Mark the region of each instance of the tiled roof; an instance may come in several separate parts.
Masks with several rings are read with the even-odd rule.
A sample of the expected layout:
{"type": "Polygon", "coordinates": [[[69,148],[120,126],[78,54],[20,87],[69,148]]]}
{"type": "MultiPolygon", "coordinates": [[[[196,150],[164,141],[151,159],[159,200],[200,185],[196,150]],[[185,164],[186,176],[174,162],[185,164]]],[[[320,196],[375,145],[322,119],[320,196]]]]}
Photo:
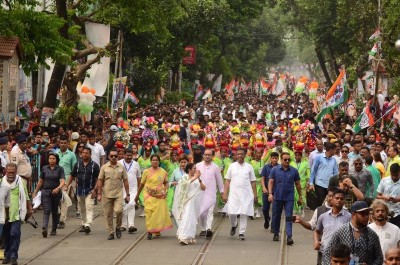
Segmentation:
{"type": "Polygon", "coordinates": [[[0,57],[3,57],[10,58],[17,52],[19,57],[21,58],[21,53],[19,39],[15,37],[8,37],[0,36],[0,57]]]}

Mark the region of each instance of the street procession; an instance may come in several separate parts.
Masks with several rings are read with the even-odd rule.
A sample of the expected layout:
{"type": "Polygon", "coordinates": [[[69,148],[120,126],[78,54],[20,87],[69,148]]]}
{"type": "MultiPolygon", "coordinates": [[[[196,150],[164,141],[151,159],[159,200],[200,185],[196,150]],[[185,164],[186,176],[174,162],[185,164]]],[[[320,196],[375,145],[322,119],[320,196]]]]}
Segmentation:
{"type": "Polygon", "coordinates": [[[400,47],[399,6],[396,1],[382,0],[352,3],[308,0],[248,1],[170,1],[70,0],[20,1],[3,1],[0,12],[0,263],[5,264],[235,264],[400,265],[400,47]]]}

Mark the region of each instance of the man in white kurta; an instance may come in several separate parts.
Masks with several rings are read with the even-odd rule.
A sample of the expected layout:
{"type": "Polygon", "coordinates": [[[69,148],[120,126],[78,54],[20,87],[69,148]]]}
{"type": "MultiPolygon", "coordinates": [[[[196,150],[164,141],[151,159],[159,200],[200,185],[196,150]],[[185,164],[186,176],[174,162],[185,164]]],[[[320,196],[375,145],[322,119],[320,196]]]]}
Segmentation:
{"type": "Polygon", "coordinates": [[[209,238],[212,236],[212,231],[211,231],[213,219],[213,212],[216,201],[217,187],[222,196],[224,188],[222,177],[220,169],[216,164],[212,162],[213,155],[213,151],[210,149],[205,149],[203,156],[203,161],[196,165],[196,169],[200,171],[201,175],[200,178],[203,182],[207,189],[204,191],[201,203],[200,214],[199,220],[201,231],[200,236],[205,236],[209,238]]]}
{"type": "Polygon", "coordinates": [[[227,170],[224,194],[223,198],[228,203],[228,212],[232,227],[230,233],[231,237],[235,235],[238,224],[237,216],[240,215],[239,237],[240,241],[245,239],[244,233],[245,233],[247,226],[247,216],[254,216],[254,201],[257,201],[256,184],[256,179],[253,167],[244,161],[246,151],[243,149],[237,149],[237,161],[231,164],[227,170]],[[228,199],[227,194],[229,194],[228,199]]]}
{"type": "MultiPolygon", "coordinates": [[[[140,180],[141,175],[140,174],[140,167],[138,163],[133,160],[133,153],[131,149],[126,149],[124,152],[124,159],[120,160],[119,163],[122,164],[127,172],[128,176],[130,199],[129,203],[125,204],[123,212],[122,224],[121,229],[126,230],[128,226],[128,233],[132,233],[138,230],[134,227],[135,210],[135,204],[134,199],[136,196],[138,187],[138,183],[140,180]]],[[[124,189],[123,191],[123,199],[126,195],[124,189]]]]}

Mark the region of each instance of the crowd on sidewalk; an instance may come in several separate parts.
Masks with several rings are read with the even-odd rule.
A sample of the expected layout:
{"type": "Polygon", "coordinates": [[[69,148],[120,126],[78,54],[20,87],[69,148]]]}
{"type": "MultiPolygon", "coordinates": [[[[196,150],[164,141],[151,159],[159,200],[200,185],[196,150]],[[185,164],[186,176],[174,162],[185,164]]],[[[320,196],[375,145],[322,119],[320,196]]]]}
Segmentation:
{"type": "Polygon", "coordinates": [[[178,104],[155,104],[138,110],[123,120],[120,110],[114,118],[95,114],[91,122],[72,120],[69,125],[53,124],[48,127],[34,127],[30,133],[10,129],[0,133],[0,152],[2,179],[0,187],[0,226],[3,231],[5,249],[3,264],[17,264],[22,221],[28,220],[36,207],[43,207],[42,237],[54,236],[67,225],[67,209],[76,204],[76,213],[82,220],[81,233],[90,234],[93,220],[93,205],[102,203],[109,241],[121,237],[124,231],[131,233],[146,229],[148,240],[161,236],[162,232],[177,225],[177,241],[183,245],[196,243],[196,227],[201,227],[199,236],[212,237],[213,218],[215,209],[228,215],[231,223],[230,236],[238,235],[238,240],[244,240],[249,219],[264,218],[263,228],[272,231],[271,240],[279,242],[280,222],[283,210],[286,220],[286,241],[288,245],[294,245],[293,222],[313,231],[314,247],[318,252],[318,264],[347,264],[332,261],[341,259],[352,264],[393,264],[390,260],[400,261],[398,246],[400,239],[400,188],[399,125],[385,118],[381,122],[356,133],[352,127],[355,118],[338,109],[320,121],[315,120],[315,106],[306,94],[297,94],[289,90],[284,100],[271,95],[256,98],[251,92],[238,94],[233,101],[229,101],[221,94],[216,94],[212,100],[186,102],[182,101],[178,104]],[[146,228],[135,227],[135,218],[139,213],[146,218],[146,228]],[[305,207],[316,211],[310,221],[303,220],[305,207]],[[50,214],[53,219],[49,227],[50,214]]]}

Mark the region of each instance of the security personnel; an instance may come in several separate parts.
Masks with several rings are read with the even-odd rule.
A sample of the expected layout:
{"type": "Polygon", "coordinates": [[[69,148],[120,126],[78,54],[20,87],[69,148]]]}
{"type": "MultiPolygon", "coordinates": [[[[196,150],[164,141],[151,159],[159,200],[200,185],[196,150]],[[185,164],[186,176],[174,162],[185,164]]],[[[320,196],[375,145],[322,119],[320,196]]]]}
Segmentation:
{"type": "Polygon", "coordinates": [[[16,141],[18,145],[18,146],[11,151],[11,162],[16,164],[17,166],[17,175],[18,175],[27,181],[28,192],[30,193],[31,191],[31,183],[32,169],[28,155],[26,154],[27,144],[27,137],[24,135],[20,134],[16,136],[16,141]]]}

